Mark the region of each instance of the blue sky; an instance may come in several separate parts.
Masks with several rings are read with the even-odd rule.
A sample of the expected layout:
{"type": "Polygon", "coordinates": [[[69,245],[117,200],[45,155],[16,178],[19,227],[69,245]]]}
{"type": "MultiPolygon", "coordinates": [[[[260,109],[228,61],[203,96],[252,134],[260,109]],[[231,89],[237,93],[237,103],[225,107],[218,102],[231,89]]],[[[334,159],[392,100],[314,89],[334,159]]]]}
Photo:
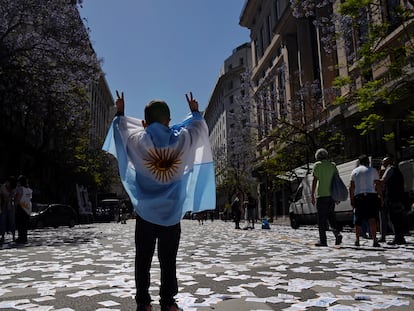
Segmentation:
{"type": "Polygon", "coordinates": [[[200,104],[200,110],[205,109],[216,82],[224,60],[232,54],[233,49],[244,43],[249,41],[249,29],[239,26],[239,18],[246,0],[84,0],[83,6],[80,10],[81,16],[87,19],[92,44],[98,56],[103,59],[103,69],[114,99],[116,90],[124,91],[126,106],[126,114],[142,119],[144,106],[152,99],[163,99],[170,105],[173,123],[180,122],[189,111],[184,94],[191,91],[200,104]]]}

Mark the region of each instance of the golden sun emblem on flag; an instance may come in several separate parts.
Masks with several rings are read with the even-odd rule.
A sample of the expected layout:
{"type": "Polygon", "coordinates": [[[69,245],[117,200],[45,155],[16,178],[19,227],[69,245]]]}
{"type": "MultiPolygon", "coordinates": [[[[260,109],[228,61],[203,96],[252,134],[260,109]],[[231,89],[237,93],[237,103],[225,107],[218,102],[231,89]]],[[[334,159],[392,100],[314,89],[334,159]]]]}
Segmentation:
{"type": "Polygon", "coordinates": [[[182,162],[180,158],[180,153],[167,148],[161,148],[159,149],[150,149],[148,153],[148,158],[144,159],[145,165],[155,177],[159,181],[165,183],[171,180],[174,175],[177,171],[179,166],[182,162]]]}

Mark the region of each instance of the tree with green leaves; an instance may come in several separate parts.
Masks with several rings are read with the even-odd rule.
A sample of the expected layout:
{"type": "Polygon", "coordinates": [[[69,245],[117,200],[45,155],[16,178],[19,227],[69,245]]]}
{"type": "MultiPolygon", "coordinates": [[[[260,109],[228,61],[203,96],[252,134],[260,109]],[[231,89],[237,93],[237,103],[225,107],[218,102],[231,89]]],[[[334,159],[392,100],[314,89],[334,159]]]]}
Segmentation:
{"type": "Polygon", "coordinates": [[[400,144],[413,145],[414,139],[408,134],[413,128],[414,109],[412,101],[414,86],[414,1],[374,0],[317,1],[305,0],[303,1],[291,1],[295,16],[299,18],[308,17],[313,19],[315,26],[324,31],[321,39],[324,43],[324,48],[344,56],[338,60],[338,74],[333,87],[340,89],[340,94],[335,100],[334,104],[346,106],[356,105],[359,117],[355,121],[354,126],[363,136],[380,129],[384,140],[400,140],[400,144]],[[325,7],[333,7],[333,16],[328,18],[320,13],[325,7]]]}
{"type": "MultiPolygon", "coordinates": [[[[81,160],[78,147],[87,144],[90,122],[88,90],[98,79],[101,74],[100,63],[90,43],[88,32],[81,19],[78,10],[81,1],[52,0],[39,1],[31,0],[3,0],[0,7],[0,95],[1,123],[2,133],[11,140],[3,140],[8,155],[3,155],[1,164],[16,170],[31,170],[30,174],[42,179],[42,183],[56,180],[50,188],[72,183],[79,177],[80,168],[89,165],[87,159],[81,160]],[[27,161],[27,156],[33,160],[27,161]]],[[[85,156],[90,152],[86,149],[81,149],[85,156]]]]}

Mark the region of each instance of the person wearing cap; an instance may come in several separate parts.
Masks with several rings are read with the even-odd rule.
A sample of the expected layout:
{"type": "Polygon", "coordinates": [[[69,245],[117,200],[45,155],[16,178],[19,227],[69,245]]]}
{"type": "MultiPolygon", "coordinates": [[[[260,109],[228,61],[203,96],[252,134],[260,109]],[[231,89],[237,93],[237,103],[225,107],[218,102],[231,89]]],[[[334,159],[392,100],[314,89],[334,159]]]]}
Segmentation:
{"type": "Polygon", "coordinates": [[[335,202],[331,195],[330,187],[334,174],[339,174],[336,165],[332,162],[328,160],[328,151],[322,148],[316,151],[315,156],[316,161],[313,168],[312,197],[311,196],[312,204],[316,205],[318,217],[319,241],[314,246],[328,246],[326,232],[328,229],[328,221],[335,238],[335,245],[340,245],[342,242],[342,236],[337,225],[335,211],[334,212],[335,202]]]}
{"type": "Polygon", "coordinates": [[[405,222],[406,220],[405,209],[403,201],[404,195],[404,178],[401,172],[393,163],[392,159],[390,157],[386,157],[382,161],[382,165],[385,167],[385,171],[381,179],[381,183],[383,187],[384,201],[384,208],[388,210],[390,214],[390,218],[394,228],[394,240],[386,244],[397,245],[407,244],[404,235],[406,228],[405,222]]]}

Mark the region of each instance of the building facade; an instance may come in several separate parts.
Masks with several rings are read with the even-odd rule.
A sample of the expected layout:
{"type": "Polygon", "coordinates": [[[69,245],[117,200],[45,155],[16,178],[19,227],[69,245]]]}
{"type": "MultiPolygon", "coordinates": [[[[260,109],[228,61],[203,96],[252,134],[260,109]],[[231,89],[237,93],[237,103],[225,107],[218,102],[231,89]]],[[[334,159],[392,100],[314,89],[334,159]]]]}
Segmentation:
{"type": "MultiPolygon", "coordinates": [[[[411,1],[376,1],[358,17],[361,25],[390,24],[388,32],[374,48],[373,53],[391,46],[399,52],[395,55],[388,53],[366,70],[362,71],[357,54],[367,41],[365,35],[368,28],[361,26],[354,28],[347,34],[343,33],[338,13],[341,1],[326,2],[324,6],[315,5],[313,12],[304,12],[306,7],[293,7],[290,0],[246,0],[242,10],[239,23],[250,30],[252,62],[252,71],[250,76],[252,107],[256,112],[257,135],[256,164],[259,168],[265,161],[286,150],[292,160],[290,170],[304,163],[313,162],[313,152],[320,147],[325,147],[324,142],[331,142],[333,137],[340,137],[330,150],[338,163],[357,158],[362,152],[379,159],[389,153],[399,160],[413,158],[412,129],[403,120],[408,111],[412,110],[413,80],[412,43],[413,25],[412,18],[402,23],[397,20],[393,12],[399,6],[413,12],[411,1]],[[364,112],[355,100],[355,95],[372,81],[377,81],[385,88],[402,87],[406,92],[395,98],[392,106],[378,101],[364,112]],[[382,124],[362,135],[356,127],[364,117],[377,112],[384,116],[382,124]],[[404,82],[392,73],[394,60],[399,57],[404,64],[399,68],[404,75],[404,82]],[[352,82],[339,87],[335,84],[339,76],[352,82]],[[392,131],[395,137],[384,141],[385,134],[392,131]],[[294,163],[298,159],[302,159],[302,163],[294,163]],[[325,138],[321,139],[321,133],[325,133],[325,138]],[[338,104],[337,98],[344,99],[338,104]]],[[[288,211],[289,189],[272,187],[268,174],[258,175],[260,182],[261,205],[270,208],[267,213],[273,215],[284,214],[288,211]]]]}
{"type": "Polygon", "coordinates": [[[92,148],[101,148],[107,132],[109,126],[115,114],[115,103],[109,87],[106,80],[105,76],[102,74],[99,79],[98,83],[94,84],[89,87],[89,106],[91,119],[90,136],[90,140],[92,148]]]}
{"type": "Polygon", "coordinates": [[[254,158],[254,144],[252,141],[253,133],[251,132],[252,128],[249,124],[254,120],[254,116],[250,110],[249,97],[242,77],[250,72],[251,64],[251,53],[250,44],[246,43],[234,49],[231,56],[226,59],[220,71],[218,79],[213,90],[207,107],[204,114],[210,133],[210,140],[213,152],[215,164],[217,189],[218,189],[217,204],[220,210],[224,210],[224,205],[229,202],[232,195],[236,190],[244,191],[248,183],[247,178],[250,178],[249,169],[254,158]]]}

